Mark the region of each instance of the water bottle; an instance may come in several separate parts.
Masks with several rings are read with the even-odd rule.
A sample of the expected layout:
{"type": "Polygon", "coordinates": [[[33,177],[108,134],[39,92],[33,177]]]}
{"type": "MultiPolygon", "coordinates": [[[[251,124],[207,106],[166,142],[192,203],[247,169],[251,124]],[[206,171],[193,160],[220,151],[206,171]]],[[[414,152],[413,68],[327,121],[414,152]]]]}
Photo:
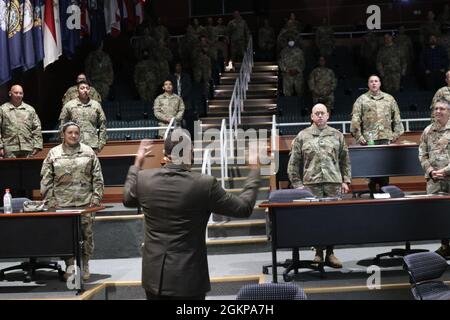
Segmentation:
{"type": "Polygon", "coordinates": [[[368,138],[367,145],[372,145],[376,144],[374,142],[373,136],[374,138],[374,134],[373,132],[369,132],[368,134],[368,138]]]}
{"type": "Polygon", "coordinates": [[[3,200],[4,213],[8,213],[6,214],[12,213],[12,197],[10,191],[10,189],[6,189],[5,192],[3,199],[3,200]]]}

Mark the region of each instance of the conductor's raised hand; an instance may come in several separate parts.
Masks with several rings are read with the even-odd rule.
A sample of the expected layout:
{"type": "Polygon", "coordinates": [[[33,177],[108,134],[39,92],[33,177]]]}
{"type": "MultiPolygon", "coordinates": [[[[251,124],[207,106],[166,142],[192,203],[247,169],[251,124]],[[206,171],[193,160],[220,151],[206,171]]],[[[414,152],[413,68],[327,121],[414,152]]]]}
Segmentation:
{"type": "Polygon", "coordinates": [[[141,142],[137,152],[134,165],[140,169],[144,166],[145,158],[151,154],[152,152],[152,143],[149,139],[145,139],[141,141],[141,142]]]}

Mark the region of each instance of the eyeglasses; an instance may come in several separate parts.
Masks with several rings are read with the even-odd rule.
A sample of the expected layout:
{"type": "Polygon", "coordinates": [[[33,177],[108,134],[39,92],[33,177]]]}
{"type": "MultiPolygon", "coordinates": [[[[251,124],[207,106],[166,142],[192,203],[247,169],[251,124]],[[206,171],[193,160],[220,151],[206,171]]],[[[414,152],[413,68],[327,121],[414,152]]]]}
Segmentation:
{"type": "Polygon", "coordinates": [[[318,116],[322,116],[326,115],[326,112],[315,112],[314,115],[320,117],[318,116]]]}

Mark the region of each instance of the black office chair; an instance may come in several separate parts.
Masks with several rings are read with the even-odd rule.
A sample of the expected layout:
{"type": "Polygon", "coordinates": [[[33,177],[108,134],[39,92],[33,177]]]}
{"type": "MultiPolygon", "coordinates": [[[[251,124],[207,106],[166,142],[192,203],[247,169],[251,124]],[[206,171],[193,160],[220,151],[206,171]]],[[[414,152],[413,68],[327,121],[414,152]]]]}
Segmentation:
{"type": "MultiPolygon", "coordinates": [[[[405,248],[397,248],[393,249],[389,252],[384,253],[376,255],[377,256],[373,259],[375,263],[379,263],[380,258],[383,257],[388,256],[390,257],[399,256],[403,257],[413,253],[428,252],[428,250],[424,249],[411,249],[411,245],[409,241],[408,240],[405,244],[405,248]]],[[[389,193],[391,198],[403,198],[405,195],[403,191],[399,188],[396,186],[392,185],[388,185],[381,188],[384,193],[389,193]]]]}
{"type": "Polygon", "coordinates": [[[404,260],[404,267],[408,272],[410,277],[411,289],[413,295],[416,300],[450,300],[450,286],[437,279],[441,277],[448,267],[446,260],[438,254],[434,252],[427,252],[425,253],[418,253],[409,255],[403,258],[404,260]]]}
{"type": "Polygon", "coordinates": [[[303,289],[294,284],[288,283],[264,283],[262,284],[254,284],[244,285],[239,291],[237,295],[236,300],[307,300],[307,297],[303,289]]]}
{"type": "MultiPolygon", "coordinates": [[[[0,280],[4,280],[5,276],[5,272],[16,270],[23,270],[25,274],[24,282],[30,282],[32,279],[32,277],[37,269],[48,269],[57,270],[59,278],[62,280],[65,273],[57,262],[38,262],[36,258],[29,258],[29,261],[21,263],[21,264],[5,268],[0,270],[0,280]]],[[[13,213],[20,213],[23,209],[23,202],[31,200],[27,198],[12,198],[12,205],[13,213]]]]}
{"type": "MultiPolygon", "coordinates": [[[[324,276],[324,262],[318,263],[311,260],[300,260],[299,248],[292,248],[292,259],[288,259],[281,263],[277,262],[276,266],[285,268],[285,271],[283,273],[283,279],[287,282],[292,280],[288,273],[292,270],[294,270],[294,274],[298,274],[298,269],[304,268],[311,269],[316,271],[320,271],[321,278],[324,276]]],[[[270,192],[269,198],[269,202],[274,203],[285,203],[292,202],[295,200],[314,196],[309,190],[303,189],[283,189],[279,190],[275,190],[270,192]]],[[[268,274],[268,268],[273,266],[271,264],[269,265],[263,265],[262,270],[263,274],[268,274]]],[[[267,230],[269,233],[271,229],[270,222],[267,215],[266,217],[267,221],[267,230]]],[[[267,235],[270,237],[270,234],[267,235]]]]}

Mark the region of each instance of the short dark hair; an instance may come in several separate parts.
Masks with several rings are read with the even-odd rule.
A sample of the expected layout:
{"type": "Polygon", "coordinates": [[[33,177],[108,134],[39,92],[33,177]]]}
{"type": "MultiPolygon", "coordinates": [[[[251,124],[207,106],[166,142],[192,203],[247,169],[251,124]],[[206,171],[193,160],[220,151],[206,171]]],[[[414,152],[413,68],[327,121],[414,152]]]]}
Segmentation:
{"type": "Polygon", "coordinates": [[[91,86],[91,85],[87,80],[83,80],[77,83],[77,88],[78,88],[83,84],[85,84],[89,86],[90,88],[91,86]]]}

